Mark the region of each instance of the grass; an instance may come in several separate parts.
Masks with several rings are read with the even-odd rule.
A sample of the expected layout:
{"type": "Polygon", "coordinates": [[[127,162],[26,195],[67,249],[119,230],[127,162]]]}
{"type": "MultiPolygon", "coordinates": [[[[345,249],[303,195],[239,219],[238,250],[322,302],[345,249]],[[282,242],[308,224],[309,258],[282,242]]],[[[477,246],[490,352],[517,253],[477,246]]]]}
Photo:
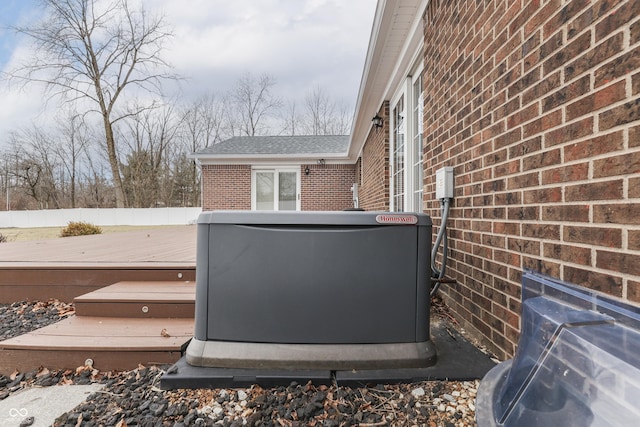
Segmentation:
{"type": "MultiPolygon", "coordinates": [[[[6,237],[6,242],[37,240],[59,238],[61,230],[66,227],[62,226],[60,227],[48,227],[26,228],[0,228],[0,235],[6,237]]],[[[167,226],[100,226],[103,234],[109,233],[141,230],[162,228],[167,226]]]]}

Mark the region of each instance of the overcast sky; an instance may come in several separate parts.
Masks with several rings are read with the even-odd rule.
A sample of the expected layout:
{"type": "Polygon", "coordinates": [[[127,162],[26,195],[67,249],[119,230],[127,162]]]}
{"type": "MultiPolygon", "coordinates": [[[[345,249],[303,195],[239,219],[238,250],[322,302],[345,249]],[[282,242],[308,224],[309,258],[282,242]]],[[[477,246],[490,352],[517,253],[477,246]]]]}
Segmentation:
{"type": "MultiPolygon", "coordinates": [[[[336,101],[342,101],[353,107],[355,104],[370,35],[377,0],[142,0],[147,10],[164,14],[175,35],[164,56],[175,68],[176,73],[187,78],[181,84],[181,96],[186,100],[208,91],[222,93],[232,86],[239,75],[249,72],[257,76],[265,72],[273,75],[278,82],[272,90],[286,101],[296,99],[301,102],[309,88],[320,87],[336,101]]],[[[9,132],[16,127],[45,122],[56,105],[52,104],[44,105],[41,88],[33,88],[22,92],[2,86],[0,90],[0,147],[9,132]]],[[[38,0],[0,0],[0,27],[25,24],[39,17],[38,0]]],[[[27,43],[8,30],[0,28],[0,69],[5,70],[15,63],[17,57],[28,53],[27,43]]]]}

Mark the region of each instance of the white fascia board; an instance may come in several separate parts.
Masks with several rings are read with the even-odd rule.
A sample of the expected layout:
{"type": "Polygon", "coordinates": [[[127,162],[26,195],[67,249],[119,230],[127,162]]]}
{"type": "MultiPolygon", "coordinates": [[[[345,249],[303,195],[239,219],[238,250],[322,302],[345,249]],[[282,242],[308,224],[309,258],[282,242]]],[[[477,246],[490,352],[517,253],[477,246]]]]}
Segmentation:
{"type": "Polygon", "coordinates": [[[235,164],[240,165],[263,165],[270,164],[289,165],[316,164],[320,159],[324,159],[325,164],[350,164],[354,163],[348,157],[346,153],[341,155],[331,154],[314,154],[311,156],[306,155],[302,156],[298,154],[294,155],[264,155],[260,156],[252,155],[241,156],[237,155],[211,155],[189,156],[196,159],[200,165],[220,164],[229,165],[235,164]]]}

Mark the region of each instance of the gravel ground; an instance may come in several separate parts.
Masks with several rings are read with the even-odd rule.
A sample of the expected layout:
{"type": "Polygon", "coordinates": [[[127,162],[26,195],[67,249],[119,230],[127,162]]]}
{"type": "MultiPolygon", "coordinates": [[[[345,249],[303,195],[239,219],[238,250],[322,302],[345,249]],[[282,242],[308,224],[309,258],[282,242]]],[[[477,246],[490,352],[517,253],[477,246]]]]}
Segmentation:
{"type": "MultiPolygon", "coordinates": [[[[103,390],[90,396],[87,401],[57,419],[54,426],[115,426],[119,427],[138,426],[272,426],[276,427],[315,426],[329,427],[348,426],[439,426],[452,427],[475,425],[475,397],[479,382],[432,381],[419,383],[378,386],[374,388],[327,387],[293,383],[287,387],[265,389],[255,386],[248,389],[212,389],[164,391],[159,388],[160,378],[168,366],[139,367],[130,372],[101,372],[85,365],[74,370],[50,371],[45,368],[29,373],[14,373],[8,377],[0,376],[0,400],[27,387],[63,384],[77,384],[100,383],[105,385],[103,390]]],[[[0,305],[0,341],[55,322],[73,313],[73,305],[54,301],[31,303],[22,302],[9,305],[0,305]]]]}

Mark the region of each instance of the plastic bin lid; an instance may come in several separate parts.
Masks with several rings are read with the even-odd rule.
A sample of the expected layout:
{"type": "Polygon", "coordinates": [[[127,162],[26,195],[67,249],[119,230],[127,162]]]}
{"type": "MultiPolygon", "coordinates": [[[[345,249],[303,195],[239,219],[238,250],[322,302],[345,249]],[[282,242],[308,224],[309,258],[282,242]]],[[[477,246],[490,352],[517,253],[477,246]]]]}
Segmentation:
{"type": "Polygon", "coordinates": [[[522,331],[518,349],[509,369],[495,385],[493,396],[493,421],[489,424],[500,426],[636,426],[640,419],[640,319],[638,308],[592,291],[528,272],[523,279],[523,298],[522,331]]]}

